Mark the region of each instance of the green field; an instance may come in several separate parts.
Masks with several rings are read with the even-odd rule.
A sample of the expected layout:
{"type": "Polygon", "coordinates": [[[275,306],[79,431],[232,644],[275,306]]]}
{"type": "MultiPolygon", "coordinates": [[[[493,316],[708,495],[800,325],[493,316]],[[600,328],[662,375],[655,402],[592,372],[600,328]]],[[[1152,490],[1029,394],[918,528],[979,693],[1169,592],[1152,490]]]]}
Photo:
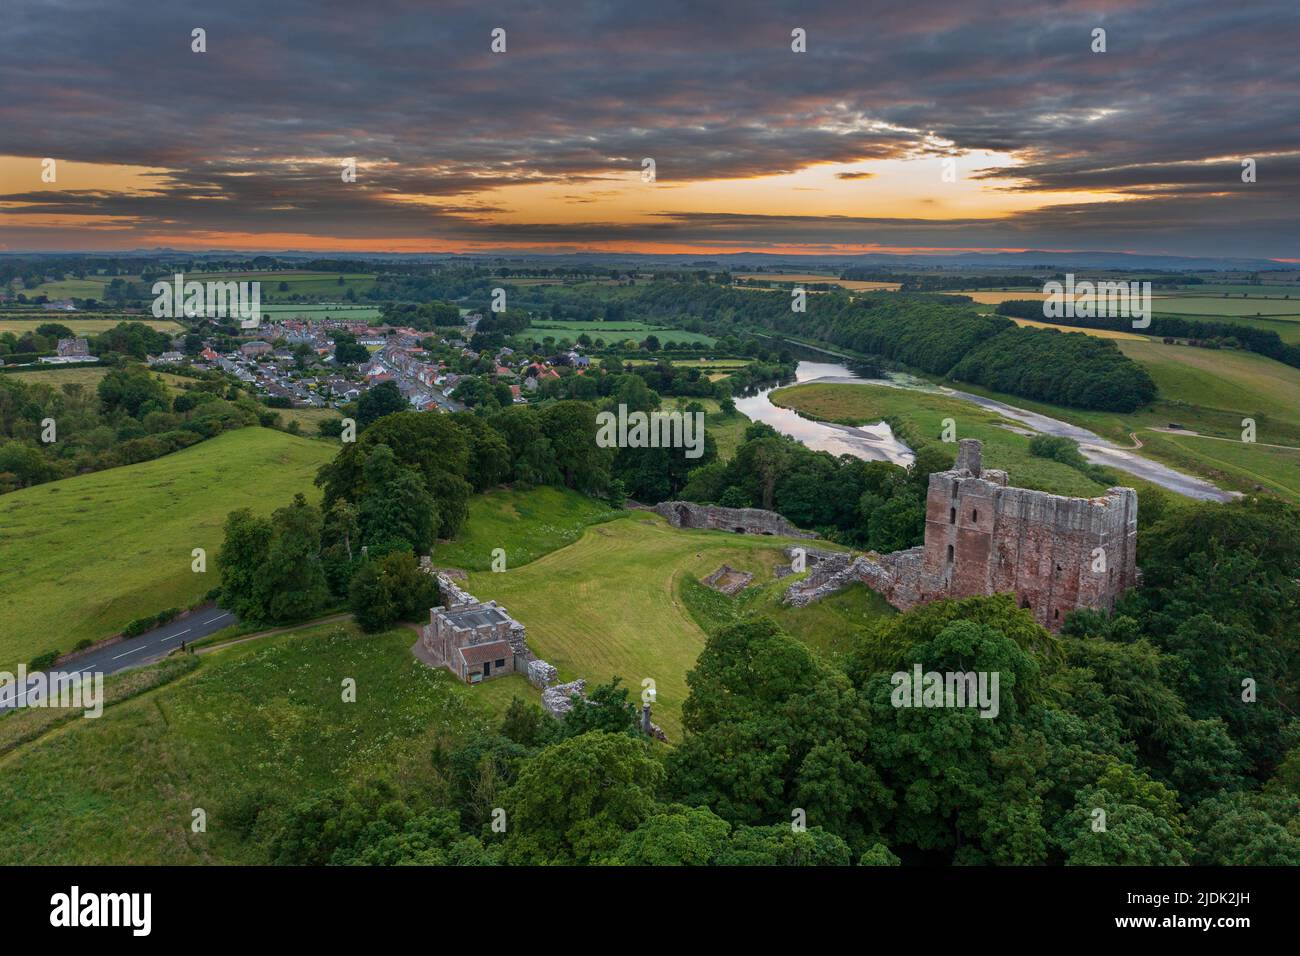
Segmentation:
{"type": "Polygon", "coordinates": [[[1126,341],[1118,342],[1121,352],[1145,366],[1157,384],[1161,402],[1175,402],[1209,411],[1227,412],[1235,421],[1229,422],[1228,434],[1240,434],[1240,417],[1246,415],[1291,426],[1288,431],[1271,439],[1259,436],[1260,442],[1288,438],[1300,445],[1300,370],[1265,357],[1239,350],[1215,350],[1150,342],[1126,341]]]}
{"type": "Polygon", "coordinates": [[[613,322],[541,319],[533,322],[529,328],[518,334],[520,338],[540,341],[549,336],[559,342],[566,341],[573,343],[584,331],[594,340],[598,338],[610,343],[627,339],[641,340],[653,333],[663,344],[698,343],[713,344],[716,339],[707,335],[675,329],[663,328],[636,321],[621,321],[613,322]]]}
{"type": "Polygon", "coordinates": [[[339,283],[339,273],[298,270],[282,270],[270,272],[199,272],[187,274],[185,278],[204,282],[211,281],[261,281],[261,298],[265,302],[292,295],[333,296],[345,295],[349,288],[360,294],[374,287],[376,275],[368,273],[343,273],[343,282],[339,283]],[[288,291],[280,292],[279,287],[281,282],[288,284],[288,291]]]}
{"type": "Polygon", "coordinates": [[[182,331],[182,326],[176,322],[164,319],[159,320],[148,317],[128,315],[116,316],[110,319],[84,319],[75,317],[75,313],[50,312],[42,319],[17,319],[6,317],[0,317],[0,333],[11,332],[20,335],[26,332],[34,332],[39,326],[52,323],[62,325],[70,329],[76,335],[98,335],[111,329],[121,322],[140,322],[156,330],[176,332],[182,331]]]}
{"type": "Polygon", "coordinates": [[[926,443],[940,441],[944,418],[953,418],[957,438],[977,438],[984,442],[984,462],[988,467],[1006,470],[1013,484],[1065,495],[1089,497],[1105,492],[1105,486],[1060,463],[1030,455],[1029,437],[1010,430],[1007,426],[1023,429],[1024,425],[960,399],[879,385],[805,384],[776,390],[770,397],[774,403],[816,419],[852,425],[875,423],[883,419],[903,423],[905,434],[913,440],[926,443]]]}
{"type": "Polygon", "coordinates": [[[521,566],[577,540],[589,525],[614,518],[623,513],[603,503],[563,488],[540,486],[527,490],[493,489],[470,499],[468,524],[454,540],[438,542],[433,553],[434,565],[477,571],[488,570],[492,565],[494,548],[505,549],[507,569],[521,566]]]}
{"type": "MultiPolygon", "coordinates": [[[[14,381],[20,381],[25,384],[42,384],[57,388],[65,384],[78,384],[88,388],[94,388],[107,373],[108,368],[86,366],[71,368],[55,366],[37,366],[7,373],[12,376],[14,381]]],[[[178,394],[182,389],[183,384],[195,384],[194,380],[183,376],[164,372],[154,372],[153,375],[164,382],[172,394],[178,394]]]]}
{"type": "MultiPolygon", "coordinates": [[[[40,295],[45,295],[52,300],[72,298],[92,298],[99,299],[103,297],[105,287],[116,277],[104,276],[89,276],[83,279],[68,278],[42,283],[32,289],[23,290],[29,300],[40,295]]],[[[139,276],[122,276],[123,282],[139,282],[139,276]]]]}
{"type": "Polygon", "coordinates": [[[381,310],[373,307],[334,303],[305,303],[301,304],[263,304],[260,311],[271,321],[300,318],[312,320],[335,319],[345,321],[367,321],[381,317],[381,310]]]}
{"type": "Polygon", "coordinates": [[[1288,449],[1300,447],[1300,370],[1269,359],[1239,350],[1213,350],[1148,341],[1118,340],[1119,349],[1145,367],[1157,385],[1160,397],[1149,406],[1130,413],[1075,409],[1001,393],[966,383],[957,383],[961,389],[1081,426],[1120,445],[1130,445],[1134,433],[1143,444],[1140,454],[1182,471],[1209,479],[1225,489],[1250,493],[1259,486],[1300,502],[1290,490],[1295,484],[1296,453],[1288,449]],[[1167,435],[1153,429],[1164,429],[1172,424],[1214,438],[1231,440],[1241,446],[1232,451],[1224,447],[1226,442],[1167,435]],[[1241,444],[1242,418],[1256,419],[1256,444],[1241,444]],[[1272,450],[1266,445],[1289,446],[1272,450]]]}
{"type": "Polygon", "coordinates": [[[312,480],[318,467],[333,456],[334,445],[252,426],[227,433],[162,458],[36,486],[0,496],[0,670],[49,649],[70,650],[81,638],[107,638],[135,617],[193,603],[218,583],[215,561],[227,512],[245,506],[265,514],[287,503],[297,491],[318,499],[312,480]],[[191,549],[205,547],[209,561],[206,575],[191,571],[191,549]]]}
{"type": "MultiPolygon", "coordinates": [[[[435,776],[429,756],[437,744],[454,745],[495,720],[512,695],[536,700],[538,695],[523,677],[510,676],[473,688],[416,661],[408,651],[416,636],[408,627],[364,636],[351,625],[332,624],[235,645],[201,658],[198,670],[156,690],[107,708],[100,720],[76,720],[0,759],[6,797],[0,801],[0,864],[125,864],[266,863],[264,829],[254,839],[240,829],[234,811],[250,802],[272,820],[280,809],[335,785],[384,773],[401,789],[426,787],[435,776]],[[342,703],[340,688],[344,677],[356,680],[357,703],[342,703]],[[206,811],[207,833],[191,832],[192,810],[206,811]]],[[[0,718],[0,729],[10,729],[6,722],[39,719],[47,712],[31,709],[0,718]]],[[[109,683],[136,678],[130,673],[110,676],[109,683]]]]}
{"type": "Polygon", "coordinates": [[[707,433],[713,437],[716,444],[718,457],[722,460],[730,459],[743,439],[745,431],[753,421],[738,411],[730,416],[725,416],[721,413],[718,399],[706,398],[677,397],[661,401],[661,409],[667,411],[684,408],[689,404],[697,402],[705,408],[705,425],[707,433]]]}
{"type": "Polygon", "coordinates": [[[1300,316],[1300,291],[1296,291],[1289,300],[1281,296],[1265,296],[1254,295],[1243,297],[1239,295],[1194,295],[1154,296],[1152,300],[1152,311],[1159,314],[1173,314],[1191,316],[1268,316],[1273,315],[1300,316]]]}
{"type": "Polygon", "coordinates": [[[653,679],[657,689],[655,719],[675,742],[681,739],[680,712],[687,693],[685,677],[705,643],[705,631],[683,602],[680,589],[687,577],[702,579],[724,564],[756,574],[755,585],[772,581],[771,568],[783,559],[781,549],[793,543],[779,538],[672,529],[662,519],[647,513],[635,514],[588,528],[579,541],[525,566],[515,566],[504,573],[478,572],[469,575],[469,590],[481,600],[496,599],[527,627],[528,643],[537,655],[556,666],[565,680],[584,676],[590,685],[618,676],[639,697],[644,679],[653,679]]]}

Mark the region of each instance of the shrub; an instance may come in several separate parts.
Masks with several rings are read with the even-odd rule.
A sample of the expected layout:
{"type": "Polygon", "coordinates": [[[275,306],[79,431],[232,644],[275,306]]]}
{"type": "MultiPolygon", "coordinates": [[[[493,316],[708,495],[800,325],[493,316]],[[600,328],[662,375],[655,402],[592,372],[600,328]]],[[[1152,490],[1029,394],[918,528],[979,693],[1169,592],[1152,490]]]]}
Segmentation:
{"type": "Polygon", "coordinates": [[[33,671],[44,670],[54,665],[61,655],[61,651],[53,649],[42,653],[32,658],[28,665],[28,669],[33,671]]]}

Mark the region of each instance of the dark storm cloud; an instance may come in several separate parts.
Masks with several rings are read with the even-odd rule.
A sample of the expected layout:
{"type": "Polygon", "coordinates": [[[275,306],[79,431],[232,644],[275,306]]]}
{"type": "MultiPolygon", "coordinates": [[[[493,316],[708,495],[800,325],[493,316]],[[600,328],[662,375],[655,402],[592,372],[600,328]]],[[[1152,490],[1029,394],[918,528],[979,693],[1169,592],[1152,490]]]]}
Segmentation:
{"type": "MultiPolygon", "coordinates": [[[[1248,242],[1254,255],[1298,256],[1300,60],[1293,54],[1300,12],[1293,0],[1231,5],[1215,0],[1112,0],[1081,6],[1027,0],[877,3],[646,3],[318,2],[227,0],[219,3],[7,0],[0,28],[0,154],[167,168],[153,195],[96,195],[41,188],[39,181],[0,184],[1,200],[35,203],[8,209],[7,222],[56,213],[122,217],[156,234],[196,231],[269,231],[349,238],[418,237],[501,242],[656,241],[763,244],[863,242],[948,246],[1096,246],[1163,251],[1225,252],[1224,242],[1248,242]],[[656,158],[660,183],[788,172],[816,164],[973,149],[1013,152],[1025,165],[979,172],[988,184],[1021,191],[1101,189],[1134,195],[1134,201],[1049,209],[994,222],[939,223],[669,214],[648,225],[602,224],[596,203],[588,225],[495,226],[471,196],[491,186],[525,182],[575,183],[636,174],[643,156],[656,158]],[[352,155],[361,165],[359,188],[337,189],[337,160],[352,155]],[[1258,183],[1241,185],[1239,158],[1257,158],[1258,183]],[[490,31],[507,29],[508,53],[489,54],[490,31]],[[790,30],[806,28],[809,53],[790,53],[790,30]],[[207,29],[208,53],[189,52],[192,28],[207,29]],[[1093,27],[1107,29],[1107,53],[1089,52],[1093,27]]],[[[39,231],[3,227],[12,249],[39,231]]]]}

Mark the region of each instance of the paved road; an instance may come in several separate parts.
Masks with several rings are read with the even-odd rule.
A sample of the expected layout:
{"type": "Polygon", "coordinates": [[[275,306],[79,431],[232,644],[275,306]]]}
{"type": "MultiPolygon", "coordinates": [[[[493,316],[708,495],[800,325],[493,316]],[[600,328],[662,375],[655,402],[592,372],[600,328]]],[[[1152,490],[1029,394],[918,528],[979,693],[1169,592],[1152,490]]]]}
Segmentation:
{"type": "MultiPolygon", "coordinates": [[[[77,659],[57,669],[63,673],[102,673],[106,675],[155,661],[165,656],[183,642],[189,643],[237,622],[235,616],[214,606],[209,606],[134,638],[129,638],[77,659]]],[[[39,702],[38,691],[29,692],[28,687],[19,688],[13,682],[0,686],[0,710],[39,702]]],[[[32,682],[29,675],[29,688],[32,682]]]]}

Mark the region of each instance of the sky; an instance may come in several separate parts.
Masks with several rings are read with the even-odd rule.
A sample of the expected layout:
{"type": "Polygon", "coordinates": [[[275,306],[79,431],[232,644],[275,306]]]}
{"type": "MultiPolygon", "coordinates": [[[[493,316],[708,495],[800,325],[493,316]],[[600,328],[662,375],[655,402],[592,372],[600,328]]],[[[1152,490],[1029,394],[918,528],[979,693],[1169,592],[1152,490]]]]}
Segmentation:
{"type": "Polygon", "coordinates": [[[1191,0],[812,2],[547,2],[335,0],[4,0],[0,27],[0,251],[104,251],[152,248],[366,252],[937,253],[1041,249],[1300,259],[1300,4],[1295,0],[1191,0]],[[355,182],[343,181],[348,159],[356,160],[355,182]],[[204,30],[205,52],[195,52],[194,30],[204,30]],[[504,31],[504,53],[491,49],[497,30],[504,31]]]}

